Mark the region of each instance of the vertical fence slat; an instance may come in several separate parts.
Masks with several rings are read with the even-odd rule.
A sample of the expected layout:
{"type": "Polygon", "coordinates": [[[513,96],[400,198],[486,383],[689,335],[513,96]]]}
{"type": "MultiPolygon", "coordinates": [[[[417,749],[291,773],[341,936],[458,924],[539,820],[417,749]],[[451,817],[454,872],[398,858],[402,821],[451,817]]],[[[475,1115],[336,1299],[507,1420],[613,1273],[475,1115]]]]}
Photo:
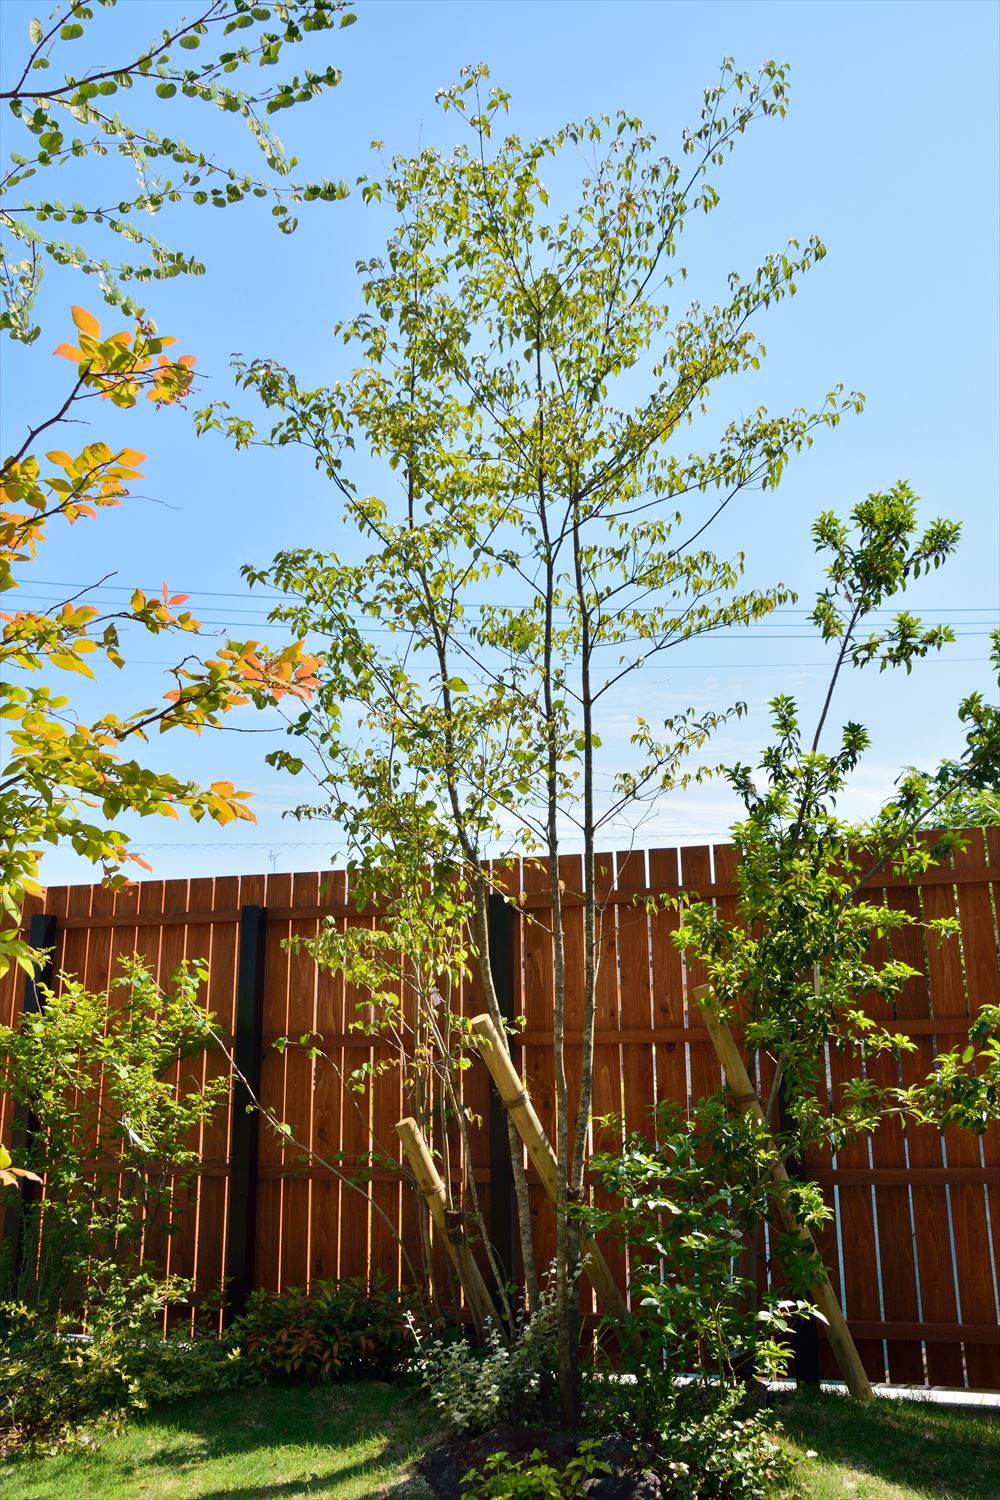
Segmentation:
{"type": "MultiPolygon", "coordinates": [[[[316,1007],[316,1027],[327,1051],[317,1071],[313,1102],[313,1148],[324,1161],[335,1163],[342,1144],[343,1085],[342,1081],[343,1047],[324,1041],[328,1036],[341,1036],[345,1030],[343,977],[323,971],[318,977],[316,1007]]],[[[350,1192],[331,1171],[317,1167],[318,1176],[313,1185],[310,1280],[334,1279],[339,1273],[340,1232],[344,1198],[350,1192]]],[[[343,906],[346,899],[346,875],[342,872],[330,872],[323,877],[323,904],[343,906]]],[[[333,919],[340,927],[344,918],[333,919]]]]}
{"type": "MultiPolygon", "coordinates": [[[[285,1052],[285,1092],[282,1119],[292,1126],[296,1140],[311,1151],[314,1145],[313,1099],[317,1063],[310,1055],[311,1042],[301,1043],[302,1036],[309,1038],[316,1029],[317,965],[305,950],[286,954],[288,979],[285,1031],[290,1040],[285,1052]]],[[[290,1147],[287,1159],[291,1170],[283,1185],[283,1245],[281,1282],[283,1286],[303,1286],[309,1279],[312,1219],[312,1160],[290,1147]]],[[[289,904],[294,908],[313,908],[318,905],[320,881],[318,871],[292,876],[289,904]]],[[[292,919],[291,934],[306,938],[315,937],[319,929],[317,918],[292,919]]]]}

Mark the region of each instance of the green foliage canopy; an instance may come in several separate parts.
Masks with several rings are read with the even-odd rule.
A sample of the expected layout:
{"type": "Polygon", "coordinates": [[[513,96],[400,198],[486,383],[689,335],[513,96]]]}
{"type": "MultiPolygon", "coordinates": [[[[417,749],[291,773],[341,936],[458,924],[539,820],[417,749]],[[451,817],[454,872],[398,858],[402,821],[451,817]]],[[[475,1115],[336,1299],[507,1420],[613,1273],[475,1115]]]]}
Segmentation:
{"type": "Polygon", "coordinates": [[[294,158],[288,158],[268,122],[275,114],[338,85],[342,74],[334,65],[276,78],[268,71],[253,82],[254,70],[278,68],[288,51],[312,34],[347,26],[356,19],[343,0],[205,0],[193,18],[181,16],[135,54],[126,50],[112,63],[74,60],[84,50],[96,9],[112,9],[116,0],[64,0],[46,22],[31,20],[24,66],[11,57],[0,91],[16,128],[27,136],[23,151],[12,151],[0,179],[0,329],[28,344],[39,335],[34,309],[46,260],[96,276],[104,299],[132,318],[142,313],[136,290],[147,282],[205,270],[196,256],[163,245],[141,222],[182,201],[222,208],[250,197],[271,201],[276,224],[287,234],[297,227],[293,206],[308,200],[332,201],[348,194],[346,182],[293,183],[294,158]],[[158,100],[193,100],[240,118],[265,159],[263,177],[217,162],[209,152],[172,134],[162,134],[124,110],[131,90],[153,93],[158,100]],[[66,203],[43,186],[48,173],[72,160],[110,158],[123,160],[136,182],[123,190],[105,164],[94,170],[91,200],[66,203]],[[53,236],[53,227],[68,224],[98,232],[81,245],[53,236]],[[105,231],[123,244],[127,259],[111,260],[99,249],[105,231]]]}

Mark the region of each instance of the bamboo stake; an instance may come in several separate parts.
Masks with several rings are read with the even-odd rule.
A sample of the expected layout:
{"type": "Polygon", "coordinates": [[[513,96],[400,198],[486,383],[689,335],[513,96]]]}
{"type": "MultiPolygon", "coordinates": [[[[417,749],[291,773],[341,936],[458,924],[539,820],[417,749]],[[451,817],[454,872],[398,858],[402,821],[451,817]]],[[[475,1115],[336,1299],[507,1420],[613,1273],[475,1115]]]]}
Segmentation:
{"type": "Polygon", "coordinates": [[[457,1215],[449,1209],[445,1185],[438,1172],[419,1126],[414,1118],[406,1117],[397,1123],[396,1130],[427,1206],[432,1220],[442,1237],[445,1248],[463,1290],[477,1330],[480,1336],[487,1321],[499,1327],[493,1302],[479,1269],[466,1241],[457,1215]]]}
{"type": "MultiPolygon", "coordinates": [[[[557,1204],[559,1175],[557,1159],[509,1054],[508,1050],[491,1017],[486,1013],[473,1018],[470,1025],[503,1103],[514,1121],[547,1195],[553,1204],[557,1204]]],[[[617,1320],[629,1319],[627,1303],[599,1247],[592,1238],[581,1240],[581,1264],[606,1312],[617,1320]]]]}
{"type": "MultiPolygon", "coordinates": [[[[754,1114],[763,1122],[765,1118],[739,1049],[729,1027],[714,1008],[714,993],[710,984],[694,989],[694,995],[700,1007],[706,1028],[726,1075],[733,1103],[741,1112],[754,1114]]],[[[860,1400],[872,1400],[874,1393],[824,1267],[821,1278],[811,1289],[812,1300],[827,1322],[829,1341],[850,1394],[860,1400]]],[[[809,1228],[799,1222],[789,1206],[785,1189],[789,1180],[784,1164],[777,1160],[770,1170],[777,1210],[785,1229],[816,1251],[815,1241],[809,1228]]]]}

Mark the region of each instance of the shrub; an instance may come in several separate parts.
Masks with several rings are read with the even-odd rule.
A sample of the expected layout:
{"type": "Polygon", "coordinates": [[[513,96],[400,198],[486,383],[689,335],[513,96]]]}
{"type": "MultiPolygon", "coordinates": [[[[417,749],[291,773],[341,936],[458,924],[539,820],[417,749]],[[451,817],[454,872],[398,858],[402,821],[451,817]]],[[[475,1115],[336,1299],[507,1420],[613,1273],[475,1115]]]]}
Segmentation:
{"type": "Polygon", "coordinates": [[[0,1297],[55,1312],[97,1307],[103,1312],[116,1300],[127,1317],[136,1302],[130,1279],[150,1285],[164,1278],[140,1253],[155,1231],[173,1232],[173,1207],[196,1169],[198,1156],[191,1143],[220,1106],[229,1088],[227,1077],[203,1079],[202,1056],[216,1041],[200,992],[208,969],[196,960],[183,963],[163,990],[139,958],[121,960],[121,974],[112,981],[112,995],[93,993],[65,974],[58,989],[43,988],[44,1008],[24,1013],[16,1026],[0,1026],[0,1088],[38,1121],[19,1165],[45,1178],[45,1191],[22,1218],[19,1230],[23,1253],[0,1264],[0,1297]]]}
{"type": "MultiPolygon", "coordinates": [[[[788,1286],[798,1297],[787,1298],[772,1290],[758,1294],[753,1256],[760,1222],[769,1216],[774,1143],[769,1128],[750,1114],[733,1114],[720,1094],[698,1102],[690,1117],[670,1102],[657,1109],[655,1143],[632,1133],[619,1153],[593,1157],[592,1166],[611,1198],[610,1207],[581,1211],[595,1228],[629,1247],[631,1301],[644,1338],[644,1362],[637,1372],[641,1381],[664,1367],[671,1377],[710,1372],[723,1383],[734,1381],[736,1369],[749,1368],[760,1377],[776,1378],[784,1375],[791,1352],[790,1336],[793,1320],[813,1313],[802,1294],[816,1281],[816,1253],[793,1235],[779,1236],[773,1250],[788,1286]]],[[[817,1187],[797,1183],[788,1190],[800,1221],[812,1225],[829,1216],[817,1187]]]]}
{"type": "Polygon", "coordinates": [[[662,1435],[661,1453],[670,1455],[661,1472],[669,1484],[669,1493],[679,1500],[702,1500],[712,1496],[722,1500],[761,1500],[775,1489],[788,1484],[795,1464],[780,1442],[778,1425],[770,1411],[741,1411],[745,1398],[739,1390],[724,1389],[720,1392],[708,1392],[703,1410],[684,1413],[679,1402],[676,1420],[662,1435]]]}
{"type": "Polygon", "coordinates": [[[409,1299],[377,1280],[370,1291],[362,1278],[317,1282],[309,1289],[293,1288],[277,1293],[260,1290],[252,1292],[243,1316],[233,1325],[232,1338],[242,1349],[253,1378],[264,1380],[277,1376],[311,1383],[351,1378],[385,1378],[396,1371],[410,1347],[410,1319],[414,1310],[409,1299]]]}
{"type": "Polygon", "coordinates": [[[509,1346],[494,1327],[487,1326],[485,1350],[475,1351],[463,1338],[422,1341],[414,1366],[433,1405],[455,1433],[482,1431],[501,1420],[525,1422],[548,1414],[556,1365],[556,1308],[553,1294],[546,1291],[534,1316],[523,1326],[509,1346]]]}
{"type": "Polygon", "coordinates": [[[150,1319],[144,1329],[99,1324],[86,1335],[68,1331],[65,1321],[18,1303],[0,1303],[0,1453],[46,1451],[70,1440],[84,1441],[83,1429],[94,1424],[113,1425],[116,1419],[159,1403],[239,1384],[244,1376],[238,1354],[211,1338],[191,1339],[187,1334],[163,1338],[150,1319]]]}

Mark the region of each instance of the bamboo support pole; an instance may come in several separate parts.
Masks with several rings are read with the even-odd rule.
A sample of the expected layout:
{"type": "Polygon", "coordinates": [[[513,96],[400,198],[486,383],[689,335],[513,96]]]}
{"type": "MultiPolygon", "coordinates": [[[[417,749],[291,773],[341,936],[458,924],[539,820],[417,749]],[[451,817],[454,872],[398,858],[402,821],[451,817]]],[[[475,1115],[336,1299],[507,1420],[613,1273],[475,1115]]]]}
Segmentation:
{"type": "Polygon", "coordinates": [[[481,1335],[487,1321],[499,1326],[493,1301],[455,1215],[449,1209],[445,1185],[438,1172],[419,1126],[414,1118],[406,1117],[397,1123],[396,1130],[436,1228],[441,1235],[447,1253],[463,1290],[478,1333],[481,1335]]]}
{"type": "MultiPolygon", "coordinates": [[[[693,990],[709,1035],[725,1073],[733,1102],[741,1112],[753,1113],[763,1122],[765,1117],[739,1048],[728,1026],[715,1009],[713,987],[705,985],[693,990]]],[[[860,1400],[873,1400],[873,1390],[824,1267],[821,1279],[811,1288],[812,1301],[827,1322],[829,1341],[850,1394],[860,1400]]],[[[783,1227],[815,1251],[815,1240],[809,1228],[799,1222],[789,1206],[785,1189],[789,1180],[784,1164],[777,1160],[771,1169],[771,1178],[775,1188],[774,1199],[783,1227]]]]}
{"type": "MultiPolygon", "coordinates": [[[[471,1027],[502,1101],[514,1121],[545,1191],[554,1206],[557,1202],[559,1175],[557,1159],[509,1054],[508,1049],[489,1014],[481,1014],[471,1020],[471,1027]]],[[[619,1320],[628,1320],[629,1313],[626,1301],[599,1247],[592,1238],[583,1238],[581,1242],[582,1267],[606,1313],[619,1320]]]]}

